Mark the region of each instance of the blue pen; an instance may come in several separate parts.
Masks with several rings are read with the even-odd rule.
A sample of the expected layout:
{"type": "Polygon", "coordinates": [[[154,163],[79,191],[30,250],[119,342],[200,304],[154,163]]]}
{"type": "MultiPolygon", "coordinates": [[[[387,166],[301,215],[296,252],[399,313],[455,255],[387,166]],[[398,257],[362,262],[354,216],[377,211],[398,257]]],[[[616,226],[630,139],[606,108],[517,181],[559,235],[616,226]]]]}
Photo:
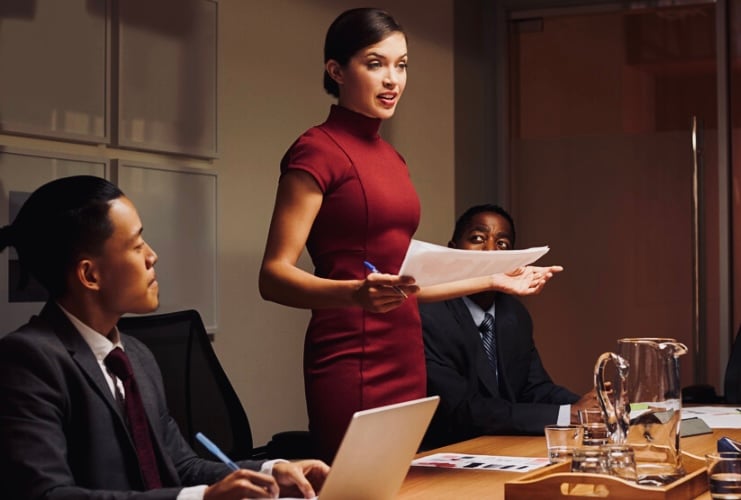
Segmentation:
{"type": "MultiPolygon", "coordinates": [[[[368,261],[364,261],[364,265],[369,271],[373,273],[377,273],[381,274],[381,273],[373,264],[368,261]]],[[[393,289],[406,299],[407,298],[408,298],[407,294],[400,288],[397,286],[392,286],[393,289]]]]}
{"type": "Polygon", "coordinates": [[[236,471],[240,469],[240,467],[218,448],[219,447],[215,444],[204,435],[198,431],[195,436],[211,453],[217,457],[231,469],[231,470],[236,471]]]}

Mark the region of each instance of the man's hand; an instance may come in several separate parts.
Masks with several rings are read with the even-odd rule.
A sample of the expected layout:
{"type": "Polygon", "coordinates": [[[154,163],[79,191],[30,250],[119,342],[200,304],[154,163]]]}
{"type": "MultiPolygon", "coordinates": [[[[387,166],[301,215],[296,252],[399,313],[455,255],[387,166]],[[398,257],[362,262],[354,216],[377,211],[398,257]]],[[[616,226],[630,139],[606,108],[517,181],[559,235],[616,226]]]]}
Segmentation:
{"type": "MultiPolygon", "coordinates": [[[[575,403],[571,405],[571,414],[570,412],[571,423],[580,424],[578,413],[579,409],[599,408],[599,401],[598,401],[596,389],[593,389],[585,394],[575,403]]],[[[608,381],[605,386],[609,398],[612,394],[612,383],[608,381]]]]}
{"type": "Polygon", "coordinates": [[[320,490],[329,471],[329,466],[319,460],[303,460],[294,462],[278,462],[273,465],[273,475],[280,487],[282,496],[298,496],[297,493],[306,498],[312,498],[317,496],[317,492],[320,490]]]}
{"type": "Polygon", "coordinates": [[[279,488],[275,479],[271,476],[254,471],[245,469],[241,469],[233,472],[220,481],[208,487],[205,491],[204,496],[204,500],[240,500],[246,498],[278,498],[279,492],[279,488]]]}

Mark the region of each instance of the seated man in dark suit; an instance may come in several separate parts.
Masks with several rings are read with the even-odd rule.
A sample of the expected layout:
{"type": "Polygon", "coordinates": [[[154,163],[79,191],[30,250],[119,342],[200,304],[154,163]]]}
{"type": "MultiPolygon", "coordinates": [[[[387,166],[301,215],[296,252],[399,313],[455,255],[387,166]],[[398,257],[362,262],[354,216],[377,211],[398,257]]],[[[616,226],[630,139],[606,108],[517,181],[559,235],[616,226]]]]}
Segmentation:
{"type": "Polygon", "coordinates": [[[235,472],[222,463],[200,459],[187,444],[167,410],[161,376],[153,356],[141,342],[118,332],[116,325],[122,313],[149,313],[158,307],[158,288],[154,267],[158,257],[142,238],[142,224],[132,202],[113,184],[93,176],[60,178],[37,189],[27,200],[11,225],[0,228],[0,249],[15,246],[23,272],[32,275],[48,292],[50,298],[38,316],[0,341],[0,497],[11,499],[81,499],[85,498],[218,499],[277,497],[279,493],[312,497],[328,473],[327,465],[317,460],[260,462],[245,460],[235,472]]]}
{"type": "MultiPolygon", "coordinates": [[[[565,388],[554,384],[542,364],[533,340],[531,318],[524,306],[515,297],[499,292],[485,292],[456,299],[420,305],[428,379],[428,394],[441,396],[441,400],[425,439],[426,446],[435,447],[485,434],[543,434],[544,425],[576,421],[577,409],[597,406],[595,392],[590,392],[582,398],[565,388]],[[493,324],[493,330],[481,329],[482,325],[493,324]]],[[[514,248],[515,234],[514,223],[508,213],[496,205],[479,205],[469,209],[458,219],[449,247],[471,250],[508,250],[514,248]]]]}

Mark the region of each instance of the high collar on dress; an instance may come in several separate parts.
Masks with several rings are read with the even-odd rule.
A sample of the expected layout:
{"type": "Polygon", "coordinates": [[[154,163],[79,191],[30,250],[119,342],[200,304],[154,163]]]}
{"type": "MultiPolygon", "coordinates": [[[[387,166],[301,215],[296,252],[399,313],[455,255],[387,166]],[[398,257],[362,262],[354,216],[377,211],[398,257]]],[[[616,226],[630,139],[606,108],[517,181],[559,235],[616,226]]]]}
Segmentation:
{"type": "Polygon", "coordinates": [[[330,111],[327,123],[341,128],[356,136],[367,138],[377,138],[381,122],[381,118],[371,118],[338,105],[332,105],[330,111]]]}

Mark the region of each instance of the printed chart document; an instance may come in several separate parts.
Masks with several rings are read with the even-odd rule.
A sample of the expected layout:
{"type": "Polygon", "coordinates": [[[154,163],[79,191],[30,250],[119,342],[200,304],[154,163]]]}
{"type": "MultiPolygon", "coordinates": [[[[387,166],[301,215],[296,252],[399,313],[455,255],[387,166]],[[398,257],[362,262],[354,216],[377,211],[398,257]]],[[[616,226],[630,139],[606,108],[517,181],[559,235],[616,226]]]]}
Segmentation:
{"type": "Polygon", "coordinates": [[[544,457],[519,457],[484,455],[472,455],[453,453],[439,453],[413,460],[412,465],[417,466],[444,468],[468,469],[516,472],[520,472],[525,473],[549,465],[549,459],[544,457]]]}
{"type": "Polygon", "coordinates": [[[493,274],[512,271],[519,267],[527,265],[537,260],[549,251],[549,247],[545,246],[519,250],[495,251],[478,251],[454,249],[417,240],[412,240],[398,275],[413,276],[418,286],[426,286],[457,281],[464,279],[485,276],[493,274]]]}

